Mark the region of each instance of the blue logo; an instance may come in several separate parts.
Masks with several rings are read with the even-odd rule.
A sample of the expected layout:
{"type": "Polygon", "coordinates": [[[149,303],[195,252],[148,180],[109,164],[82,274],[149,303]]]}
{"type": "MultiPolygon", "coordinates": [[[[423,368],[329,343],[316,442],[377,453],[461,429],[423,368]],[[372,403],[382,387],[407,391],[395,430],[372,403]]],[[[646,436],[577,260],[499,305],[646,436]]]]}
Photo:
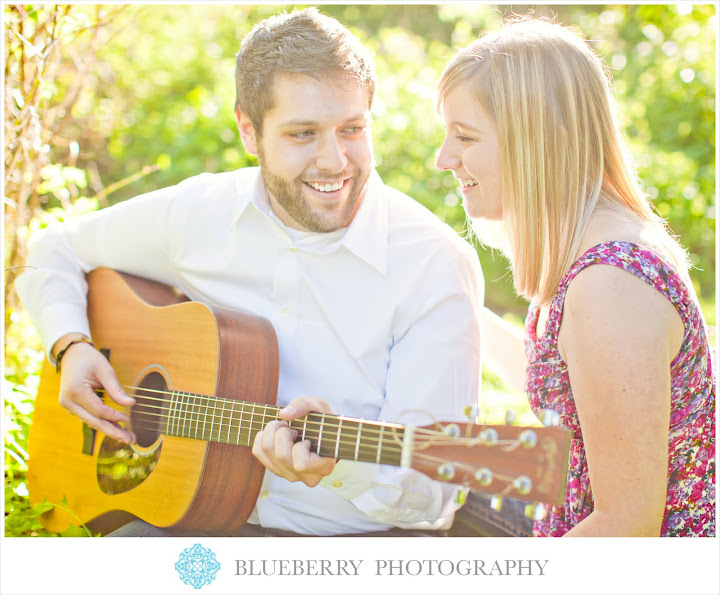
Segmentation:
{"type": "Polygon", "coordinates": [[[209,548],[205,548],[199,544],[196,544],[191,547],[183,550],[175,566],[181,580],[186,584],[192,585],[195,589],[199,589],[215,580],[217,573],[221,566],[217,560],[213,551],[209,548]]]}

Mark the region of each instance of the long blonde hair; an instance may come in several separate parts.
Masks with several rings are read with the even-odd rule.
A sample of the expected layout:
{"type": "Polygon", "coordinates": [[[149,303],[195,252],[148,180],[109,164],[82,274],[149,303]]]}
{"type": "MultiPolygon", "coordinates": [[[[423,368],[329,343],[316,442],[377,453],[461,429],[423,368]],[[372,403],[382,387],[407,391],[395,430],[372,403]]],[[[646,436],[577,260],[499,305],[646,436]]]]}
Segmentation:
{"type": "Polygon", "coordinates": [[[481,107],[495,124],[500,148],[503,222],[516,292],[527,299],[535,299],[543,306],[550,302],[564,273],[573,263],[591,215],[597,207],[618,211],[659,232],[659,242],[681,271],[686,267],[686,255],[668,232],[643,191],[628,150],[624,134],[616,116],[616,106],[609,73],[603,61],[578,32],[543,19],[516,17],[505,21],[498,31],[486,33],[473,43],[459,51],[443,72],[438,85],[438,105],[452,89],[461,84],[469,84],[481,107]]]}

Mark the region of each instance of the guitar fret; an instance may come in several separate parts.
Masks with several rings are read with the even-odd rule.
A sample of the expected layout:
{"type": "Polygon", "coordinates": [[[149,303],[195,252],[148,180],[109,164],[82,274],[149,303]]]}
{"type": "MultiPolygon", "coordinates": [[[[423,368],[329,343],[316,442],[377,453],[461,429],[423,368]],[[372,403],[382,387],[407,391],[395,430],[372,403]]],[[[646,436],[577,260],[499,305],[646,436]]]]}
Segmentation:
{"type": "Polygon", "coordinates": [[[321,413],[321,420],[319,432],[318,437],[317,450],[315,451],[319,454],[320,454],[322,438],[323,431],[323,427],[325,422],[325,413],[321,413]]]}
{"type": "Polygon", "coordinates": [[[181,395],[179,392],[174,394],[177,397],[175,405],[175,417],[172,430],[172,434],[176,436],[178,435],[179,424],[182,417],[182,413],[180,408],[181,404],[181,395]]]}
{"type": "Polygon", "coordinates": [[[247,424],[248,430],[248,444],[252,444],[258,431],[254,428],[254,422],[256,406],[254,403],[248,403],[249,409],[248,413],[249,415],[247,424]]]}
{"type": "MultiPolygon", "coordinates": [[[[241,429],[243,428],[244,424],[245,403],[246,402],[240,402],[240,411],[239,424],[241,429]]],[[[247,445],[244,440],[242,444],[247,445]]]]}
{"type": "Polygon", "coordinates": [[[206,397],[201,397],[200,403],[203,413],[202,430],[201,435],[203,440],[209,440],[206,432],[207,426],[207,422],[209,410],[209,399],[206,397]]]}
{"type": "MultiPolygon", "coordinates": [[[[221,418],[219,435],[220,437],[225,420],[225,408],[227,404],[227,399],[223,399],[223,406],[221,414],[221,418]]],[[[230,423],[228,423],[228,433],[227,438],[224,442],[229,443],[230,437],[230,423]]]]}
{"type": "Polygon", "coordinates": [[[204,440],[208,440],[206,432],[207,420],[209,407],[208,406],[209,400],[206,396],[201,400],[203,401],[204,415],[203,421],[202,438],[204,440]]]}
{"type": "Polygon", "coordinates": [[[198,439],[197,432],[198,425],[197,421],[199,416],[195,413],[195,409],[197,402],[194,394],[190,393],[189,392],[188,396],[190,407],[190,414],[188,419],[189,423],[188,433],[188,437],[192,436],[193,431],[195,432],[194,439],[198,439]]]}
{"type": "Polygon", "coordinates": [[[251,435],[252,433],[253,437],[257,434],[254,430],[254,428],[255,406],[253,405],[251,409],[249,424],[251,435]]]}
{"type": "Polygon", "coordinates": [[[192,434],[194,426],[194,412],[195,402],[192,393],[187,393],[188,407],[187,427],[186,436],[189,438],[192,434]]]}
{"type": "Polygon", "coordinates": [[[200,414],[200,404],[198,400],[197,395],[193,394],[191,395],[192,401],[192,408],[193,412],[191,418],[191,426],[194,420],[195,439],[198,439],[198,435],[200,414]],[[199,411],[195,412],[195,408],[197,406],[198,410],[199,411]]]}
{"type": "Polygon", "coordinates": [[[172,417],[173,413],[174,399],[175,394],[172,392],[170,392],[170,398],[168,407],[167,411],[168,411],[165,421],[165,429],[164,434],[170,434],[170,430],[172,417]]]}
{"type": "Polygon", "coordinates": [[[341,432],[343,419],[339,417],[338,430],[336,439],[335,452],[335,457],[337,460],[338,456],[338,452],[340,444],[341,438],[341,432]]]}
{"type": "Polygon", "coordinates": [[[240,413],[238,421],[238,431],[237,444],[240,445],[241,444],[246,445],[250,443],[243,437],[242,443],[241,440],[241,433],[243,429],[243,415],[245,403],[240,401],[240,413]]]}
{"type": "Polygon", "coordinates": [[[188,437],[190,436],[190,432],[192,428],[192,403],[189,392],[184,394],[186,405],[186,414],[184,422],[183,431],[183,436],[188,437]]]}
{"type": "Polygon", "coordinates": [[[304,417],[303,422],[302,436],[301,440],[303,441],[306,439],[307,421],[307,416],[304,417]]]}
{"type": "MultiPolygon", "coordinates": [[[[230,403],[231,413],[229,423],[234,431],[235,426],[234,422],[236,418],[236,412],[235,405],[238,403],[232,399],[230,403]]],[[[240,442],[240,435],[241,427],[238,423],[237,430],[237,434],[235,437],[233,442],[238,446],[240,442]]]]}
{"type": "Polygon", "coordinates": [[[379,439],[377,451],[376,463],[380,463],[383,441],[384,429],[386,428],[383,426],[381,426],[379,439]]]}
{"type": "Polygon", "coordinates": [[[180,424],[184,417],[182,409],[182,393],[177,391],[176,396],[177,397],[176,404],[176,417],[174,422],[173,431],[173,435],[178,436],[180,435],[180,424]]]}
{"type": "Polygon", "coordinates": [[[185,393],[182,393],[183,399],[183,404],[185,407],[185,414],[183,417],[183,426],[182,431],[180,435],[184,437],[187,437],[186,430],[186,425],[188,421],[188,416],[191,415],[189,408],[189,395],[185,393]]]}
{"type": "Polygon", "coordinates": [[[362,421],[360,421],[358,426],[357,439],[356,438],[355,454],[354,456],[355,460],[358,460],[358,455],[360,444],[362,432],[362,421]]]}
{"type": "Polygon", "coordinates": [[[170,409],[168,417],[168,428],[167,433],[170,435],[175,435],[175,429],[174,427],[177,422],[178,413],[177,410],[177,398],[178,396],[176,392],[171,392],[171,398],[170,409]]]}
{"type": "Polygon", "coordinates": [[[217,399],[213,399],[213,412],[210,429],[210,433],[209,440],[213,442],[213,432],[217,406],[217,399]]]}
{"type": "Polygon", "coordinates": [[[177,416],[174,429],[174,435],[179,436],[180,434],[180,423],[184,420],[184,416],[182,408],[183,401],[182,400],[182,392],[177,393],[178,398],[177,405],[177,416]]]}

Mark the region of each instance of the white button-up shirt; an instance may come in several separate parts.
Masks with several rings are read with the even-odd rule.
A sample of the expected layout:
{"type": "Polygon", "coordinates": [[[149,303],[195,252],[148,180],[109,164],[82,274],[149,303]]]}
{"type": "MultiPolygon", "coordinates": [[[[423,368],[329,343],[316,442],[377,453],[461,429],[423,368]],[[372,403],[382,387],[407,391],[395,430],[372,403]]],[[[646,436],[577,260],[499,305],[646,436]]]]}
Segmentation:
{"type": "MultiPolygon", "coordinates": [[[[277,401],[280,406],[299,396],[323,397],[337,415],[423,425],[435,420],[463,420],[463,407],[477,403],[480,380],[480,317],[484,286],[477,255],[469,244],[414,200],[384,185],[376,172],[371,175],[365,197],[350,227],[326,234],[306,233],[287,228],[272,212],[258,168],[195,176],[175,186],[143,195],[103,210],[48,228],[31,242],[30,271],[17,278],[17,289],[48,350],[64,333],[88,333],[85,272],[103,266],[174,285],[195,301],[257,313],[271,320],[277,334],[280,364],[277,401]]],[[[455,509],[456,487],[435,481],[412,469],[342,460],[315,489],[266,473],[261,494],[250,520],[263,526],[311,534],[326,535],[384,530],[391,527],[438,528],[449,526],[455,509]]]]}

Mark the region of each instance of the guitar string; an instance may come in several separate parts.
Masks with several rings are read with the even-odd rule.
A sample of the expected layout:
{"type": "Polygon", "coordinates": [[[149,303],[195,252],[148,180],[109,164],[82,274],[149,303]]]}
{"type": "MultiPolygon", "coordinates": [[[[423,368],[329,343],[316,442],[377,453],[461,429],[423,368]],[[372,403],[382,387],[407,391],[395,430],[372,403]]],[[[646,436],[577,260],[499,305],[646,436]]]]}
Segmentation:
{"type": "MultiPolygon", "coordinates": [[[[187,422],[203,422],[203,434],[209,423],[212,432],[213,427],[218,426],[218,435],[224,431],[232,432],[237,429],[243,435],[243,417],[250,415],[249,426],[245,426],[248,432],[259,431],[265,426],[267,422],[279,418],[262,413],[263,419],[253,419],[255,414],[246,411],[234,412],[242,414],[239,425],[233,425],[233,415],[228,421],[222,414],[218,423],[218,416],[203,416],[203,411],[185,411],[187,422]]],[[[432,437],[422,436],[414,440],[426,440],[429,446],[454,446],[458,445],[471,446],[478,445],[502,447],[506,450],[513,449],[521,444],[518,439],[498,440],[490,445],[486,444],[478,437],[473,438],[451,437],[442,432],[435,432],[432,437]]],[[[368,431],[360,427],[360,423],[354,420],[344,426],[348,429],[353,429],[351,424],[356,424],[360,438],[354,437],[345,441],[339,440],[338,444],[346,444],[355,445],[359,440],[361,447],[364,446],[362,440],[377,438],[381,439],[383,444],[401,444],[401,439],[392,433],[384,434],[376,430],[368,431]]],[[[335,431],[342,432],[342,424],[333,425],[328,423],[308,422],[301,418],[288,421],[291,427],[296,430],[303,429],[309,434],[313,434],[318,427],[332,430],[323,433],[324,437],[334,440],[332,435],[335,431]]],[[[162,421],[177,420],[179,424],[181,419],[162,413],[155,413],[147,409],[165,410],[165,407],[149,405],[142,403],[134,407],[135,415],[162,418],[162,421]]],[[[200,430],[198,426],[194,434],[200,430]]]]}
{"type": "MultiPolygon", "coordinates": [[[[244,410],[240,411],[233,409],[229,416],[214,412],[209,416],[207,410],[190,411],[189,409],[183,411],[186,420],[193,422],[202,422],[205,427],[218,425],[224,432],[226,427],[230,431],[243,428],[243,421],[248,421],[252,430],[257,426],[260,430],[270,421],[280,419],[279,417],[265,411],[260,407],[260,412],[244,410]],[[233,423],[238,417],[238,413],[240,418],[237,425],[233,423]]],[[[343,427],[347,430],[356,429],[360,436],[359,440],[377,438],[381,438],[384,444],[396,443],[400,441],[395,432],[384,432],[379,430],[367,423],[361,423],[354,420],[342,419],[342,423],[331,423],[326,418],[325,423],[301,418],[288,421],[295,429],[303,429],[309,434],[315,433],[322,429],[324,436],[329,436],[333,433],[342,432],[343,427]]],[[[169,420],[183,421],[169,413],[153,413],[152,409],[160,411],[166,410],[166,406],[155,406],[141,403],[133,408],[137,415],[154,416],[169,420]]],[[[353,443],[359,439],[354,438],[353,443]]]]}
{"type": "MultiPolygon", "coordinates": [[[[303,420],[306,425],[318,425],[322,428],[323,426],[337,430],[342,423],[362,423],[364,433],[370,437],[373,430],[380,432],[375,428],[380,428],[393,430],[392,434],[395,441],[400,442],[396,431],[403,428],[398,424],[389,424],[372,420],[362,420],[329,414],[322,421],[315,421],[311,419],[303,420]],[[333,418],[341,420],[340,424],[334,424],[333,418]]],[[[238,403],[243,407],[248,406],[254,409],[249,413],[253,416],[258,414],[256,409],[260,408],[262,417],[272,417],[261,410],[273,409],[280,410],[280,406],[257,403],[237,401],[225,398],[189,393],[167,391],[126,385],[125,388],[141,390],[158,394],[182,397],[185,396],[210,402],[215,401],[214,412],[218,402],[233,404],[238,403]]],[[[448,436],[444,431],[415,427],[415,437],[426,437],[434,445],[438,445],[438,439],[445,439],[445,444],[454,445],[463,439],[459,437],[448,436]]],[[[518,447],[521,443],[518,439],[499,439],[489,445],[479,435],[472,438],[465,438],[466,444],[470,446],[480,445],[487,446],[501,446],[509,449],[518,447]]],[[[188,411],[187,407],[207,407],[207,404],[195,402],[187,402],[179,404],[187,409],[183,413],[200,416],[201,412],[188,411]]],[[[143,395],[139,399],[159,401],[165,403],[165,399],[143,395]]],[[[310,415],[324,415],[317,412],[310,412],[310,415]]],[[[230,412],[238,413],[233,405],[230,412]]],[[[240,410],[241,417],[248,412],[240,410]]],[[[533,428],[534,432],[543,428],[533,428]]],[[[486,425],[478,425],[479,429],[486,425]]],[[[221,424],[223,417],[221,412],[221,424]]]]}
{"type": "MultiPolygon", "coordinates": [[[[234,425],[230,419],[226,425],[222,416],[217,431],[218,438],[226,431],[230,442],[230,436],[237,430],[236,436],[238,441],[242,437],[250,438],[252,434],[260,431],[265,426],[266,420],[250,420],[250,425],[245,427],[244,432],[242,423],[234,425]]],[[[337,440],[329,431],[324,437],[333,445],[337,444],[339,448],[345,446],[354,449],[363,449],[374,453],[379,448],[374,444],[367,444],[362,441],[367,437],[359,429],[360,436],[337,440]]],[[[437,438],[427,443],[427,446],[452,446],[463,445],[467,447],[475,445],[474,441],[460,438],[452,438],[440,433],[437,438]]],[[[135,414],[144,416],[145,420],[155,418],[162,422],[172,419],[171,417],[160,413],[137,410],[135,414]]],[[[381,442],[381,448],[386,450],[396,445],[402,445],[392,435],[384,436],[378,432],[381,442]]],[[[299,430],[304,427],[310,438],[315,437],[313,429],[308,429],[303,419],[290,420],[291,429],[299,430]]],[[[184,437],[191,437],[194,431],[196,439],[200,433],[204,438],[207,427],[207,421],[203,420],[203,429],[190,427],[186,433],[178,434],[184,437]]],[[[493,446],[498,447],[513,447],[518,444],[518,440],[498,440],[493,446]]],[[[190,413],[189,422],[201,422],[201,412],[190,413]],[[193,419],[193,415],[199,416],[193,419]]],[[[212,440],[214,421],[210,428],[210,440],[212,440]]],[[[140,429],[148,429],[157,430],[157,427],[144,426],[140,429]]],[[[418,451],[424,444],[420,444],[414,449],[418,451]]],[[[401,448],[390,452],[403,452],[401,448]]],[[[368,434],[367,438],[372,439],[376,437],[368,434]]],[[[508,448],[502,448],[507,452],[508,448]]],[[[337,425],[339,431],[341,426],[337,425]]],[[[162,409],[160,406],[155,409],[162,409]]]]}
{"type": "MultiPolygon", "coordinates": [[[[186,407],[185,414],[190,416],[191,421],[200,421],[202,413],[201,407],[205,407],[205,415],[204,426],[207,425],[209,409],[206,404],[214,401],[213,415],[211,419],[211,428],[215,421],[216,417],[215,413],[218,402],[235,404],[237,401],[189,393],[183,393],[136,387],[125,387],[158,394],[182,397],[191,397],[195,402],[190,401],[179,404],[186,407]],[[193,409],[198,406],[198,412],[190,411],[188,407],[193,409]],[[195,420],[192,420],[192,416],[197,416],[195,420]],[[198,399],[207,403],[197,402],[198,399]]],[[[274,409],[279,412],[281,408],[277,406],[250,402],[241,402],[243,407],[248,406],[252,408],[252,412],[241,410],[241,422],[244,415],[250,413],[250,426],[248,430],[248,443],[257,422],[263,428],[266,417],[276,417],[266,414],[267,409],[274,409]],[[263,421],[252,419],[256,414],[256,409],[260,409],[263,421]]],[[[139,408],[161,410],[166,409],[167,399],[147,395],[139,395],[140,402],[139,408]],[[159,406],[146,403],[142,401],[156,401],[164,404],[159,406]]],[[[345,447],[355,451],[356,455],[362,450],[364,454],[369,450],[372,455],[376,450],[371,446],[363,444],[361,436],[359,445],[357,439],[344,441],[341,439],[338,443],[336,452],[345,447]]],[[[445,433],[417,428],[436,438],[446,438],[445,444],[452,445],[461,442],[477,443],[477,440],[471,440],[448,437],[445,433]]],[[[424,454],[420,451],[416,451],[414,457],[429,463],[441,465],[446,461],[438,457],[424,454]]],[[[290,420],[297,424],[302,422],[306,429],[308,425],[315,425],[322,429],[323,425],[334,430],[333,425],[327,418],[320,422],[314,422],[310,420],[290,420]]],[[[388,442],[386,437],[384,449],[387,454],[400,454],[402,449],[394,448],[392,444],[397,444],[396,439],[388,442]]],[[[154,413],[140,410],[135,412],[141,415],[158,418],[164,421],[170,420],[172,416],[159,413],[154,413]]],[[[241,425],[234,426],[231,418],[228,422],[228,435],[230,435],[233,429],[238,429],[237,439],[240,440],[243,434],[241,425]]],[[[520,442],[516,440],[499,440],[492,446],[501,446],[506,445],[517,446],[520,442]]],[[[464,463],[455,463],[457,469],[472,474],[475,469],[464,463]]],[[[341,419],[344,421],[357,424],[363,421],[366,428],[374,429],[371,420],[355,420],[341,419]]],[[[514,478],[494,473],[494,479],[510,483],[514,478]]],[[[224,417],[221,413],[219,425],[218,436],[225,431],[224,417]]],[[[232,413],[239,412],[232,406],[232,413]]],[[[342,424],[337,424],[337,429],[340,430],[342,424]]],[[[378,435],[382,436],[381,432],[374,430],[378,435]]],[[[363,432],[359,428],[359,433],[363,432]]],[[[316,412],[310,412],[320,415],[316,412]]]]}
{"type": "MultiPolygon", "coordinates": [[[[341,431],[341,423],[363,425],[357,432],[372,440],[376,433],[382,441],[383,447],[388,448],[388,444],[396,444],[402,446],[402,440],[397,434],[398,425],[390,427],[389,439],[383,437],[383,433],[375,428],[379,427],[384,431],[386,425],[368,420],[358,420],[351,418],[342,418],[333,414],[317,422],[310,419],[293,420],[296,424],[302,420],[304,431],[312,431],[314,426],[320,427],[320,433],[325,428],[341,431]],[[334,424],[333,418],[338,419],[340,423],[334,424]]],[[[414,449],[416,451],[423,447],[440,446],[455,446],[462,444],[469,446],[482,445],[488,447],[501,448],[506,451],[510,451],[518,447],[521,443],[518,439],[497,440],[491,444],[486,443],[479,435],[473,438],[452,437],[440,431],[428,430],[424,428],[415,428],[414,449]],[[421,438],[425,438],[425,443],[417,443],[421,438]]],[[[206,407],[204,425],[209,423],[213,426],[217,417],[215,414],[218,402],[234,404],[238,401],[203,395],[160,390],[126,385],[125,388],[141,390],[158,394],[194,398],[195,402],[190,401],[179,404],[179,408],[185,407],[184,415],[197,415],[196,421],[200,421],[201,409],[196,412],[188,409],[206,407]],[[209,409],[207,403],[214,402],[212,419],[207,416],[209,409]],[[197,398],[206,401],[206,403],[197,402],[197,398]]],[[[265,412],[269,409],[281,410],[279,406],[247,402],[239,402],[243,408],[238,428],[241,428],[243,415],[250,413],[252,425],[255,415],[262,415],[263,419],[260,423],[266,423],[266,418],[280,419],[265,412]],[[246,405],[252,408],[252,411],[243,411],[246,405]]],[[[156,401],[167,403],[166,399],[145,395],[140,395],[141,402],[140,407],[154,407],[141,401],[156,401]]],[[[355,448],[362,447],[363,436],[346,444],[355,444],[355,448]]],[[[224,417],[221,411],[219,426],[224,427],[224,417]]],[[[228,432],[235,428],[229,421],[228,432]]],[[[231,412],[235,414],[239,412],[232,405],[231,412]]],[[[312,411],[309,415],[323,415],[312,411]]],[[[155,407],[160,410],[165,407],[155,407]]],[[[242,434],[239,430],[238,437],[242,434]]],[[[329,438],[329,433],[324,436],[329,438]]],[[[172,418],[168,414],[167,419],[172,418]]]]}
{"type": "MultiPolygon", "coordinates": [[[[124,386],[128,389],[136,389],[157,394],[182,397],[184,396],[202,399],[209,402],[213,400],[217,403],[231,404],[233,413],[244,413],[234,408],[234,404],[252,407],[254,411],[246,412],[254,415],[258,414],[257,409],[263,410],[274,409],[281,410],[281,406],[249,402],[236,401],[220,397],[213,397],[188,393],[184,393],[130,386],[124,386]]],[[[335,424],[333,418],[340,420],[344,423],[362,423],[364,433],[366,429],[379,432],[378,428],[384,428],[385,430],[402,429],[402,425],[368,420],[342,417],[335,414],[327,414],[326,418],[321,421],[307,420],[308,425],[316,425],[336,429],[341,424],[335,424]]],[[[447,436],[444,432],[437,430],[429,430],[425,428],[415,428],[415,435],[425,435],[429,437],[438,437],[447,436]]],[[[207,405],[199,403],[186,402],[179,405],[185,408],[184,413],[195,413],[188,411],[187,407],[202,407],[207,405]]],[[[166,399],[142,395],[138,399],[167,403],[166,399]]],[[[311,411],[309,415],[322,415],[324,414],[311,411]]],[[[100,392],[107,392],[102,390],[100,392]]]]}
{"type": "MultiPolygon", "coordinates": [[[[228,438],[227,442],[231,442],[230,437],[234,434],[233,430],[239,430],[236,436],[238,440],[245,437],[250,438],[253,433],[257,433],[264,428],[264,423],[258,420],[257,422],[252,422],[251,426],[244,433],[242,426],[238,426],[221,424],[218,428],[218,439],[223,433],[227,432],[228,438]]],[[[379,448],[375,445],[370,445],[362,442],[363,437],[344,440],[335,440],[332,435],[327,435],[323,437],[333,446],[337,444],[339,448],[346,447],[351,449],[365,452],[368,451],[375,453],[379,448]]],[[[402,449],[397,447],[397,443],[387,437],[382,440],[381,452],[397,453],[401,453],[402,449]]],[[[140,413],[147,418],[158,418],[162,421],[167,421],[169,418],[160,414],[148,413],[140,413]]],[[[194,433],[196,438],[201,433],[204,437],[204,432],[198,431],[192,432],[193,428],[189,428],[188,433],[184,433],[179,437],[190,437],[194,433]]],[[[159,428],[152,426],[137,426],[141,429],[158,430],[159,428]]],[[[312,435],[306,437],[310,439],[314,438],[313,432],[307,432],[312,435]]],[[[211,442],[214,431],[210,431],[210,438],[211,442]]],[[[302,420],[292,420],[297,422],[302,420]]]]}
{"type": "MultiPolygon", "coordinates": [[[[414,460],[419,460],[425,463],[437,465],[438,468],[448,461],[438,456],[425,454],[420,450],[413,455],[414,460]]],[[[479,469],[466,463],[454,461],[453,464],[455,472],[459,471],[464,473],[468,476],[473,476],[479,469]]],[[[484,487],[489,488],[494,481],[500,481],[510,485],[517,478],[492,471],[492,482],[484,487]]],[[[389,453],[399,455],[402,451],[400,448],[389,453]]],[[[154,430],[156,428],[144,426],[144,429],[154,430]]],[[[463,485],[470,485],[467,479],[463,481],[463,485]]],[[[507,489],[501,493],[504,495],[508,493],[507,489]]],[[[512,484],[507,487],[512,490],[512,484]]],[[[190,437],[188,436],[179,436],[182,437],[190,437]]]]}

